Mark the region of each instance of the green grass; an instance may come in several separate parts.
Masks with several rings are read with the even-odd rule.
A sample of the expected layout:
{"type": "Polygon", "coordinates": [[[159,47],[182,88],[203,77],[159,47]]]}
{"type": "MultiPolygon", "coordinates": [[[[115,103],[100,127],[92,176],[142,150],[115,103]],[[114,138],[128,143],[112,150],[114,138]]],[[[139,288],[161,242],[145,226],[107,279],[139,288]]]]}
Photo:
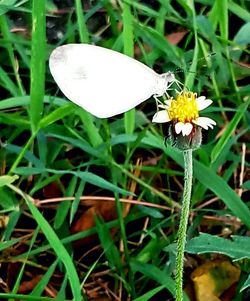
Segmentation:
{"type": "MultiPolygon", "coordinates": [[[[189,287],[191,281],[188,275],[203,262],[223,257],[231,261],[236,260],[241,273],[232,300],[242,301],[250,299],[249,255],[250,203],[247,197],[249,166],[248,155],[249,143],[249,62],[250,24],[249,1],[224,0],[170,1],[166,0],[146,1],[121,1],[121,5],[114,7],[111,1],[72,1],[72,7],[57,7],[50,0],[23,1],[5,0],[0,2],[0,96],[1,159],[0,196],[1,239],[0,244],[0,299],[17,300],[94,300],[98,297],[121,300],[172,300],[174,291],[175,246],[183,186],[183,162],[181,153],[163,143],[168,132],[166,123],[161,126],[150,123],[156,109],[154,100],[150,99],[131,111],[107,120],[99,119],[66,100],[54,82],[48,68],[49,53],[59,45],[74,42],[90,43],[113,49],[136,58],[160,73],[176,70],[176,77],[193,91],[212,99],[214,103],[204,113],[218,122],[213,131],[203,131],[203,146],[194,153],[194,178],[190,222],[188,236],[185,284],[189,287]],[[79,232],[72,230],[83,215],[83,229],[79,232]],[[123,198],[139,202],[128,207],[123,198]],[[177,34],[175,42],[167,39],[173,32],[177,34]],[[140,206],[140,200],[156,206],[140,206]],[[185,35],[180,38],[180,31],[185,31],[185,35]],[[111,197],[113,201],[107,201],[104,197],[111,197]]],[[[186,296],[185,300],[194,300],[194,295],[186,296]]]]}

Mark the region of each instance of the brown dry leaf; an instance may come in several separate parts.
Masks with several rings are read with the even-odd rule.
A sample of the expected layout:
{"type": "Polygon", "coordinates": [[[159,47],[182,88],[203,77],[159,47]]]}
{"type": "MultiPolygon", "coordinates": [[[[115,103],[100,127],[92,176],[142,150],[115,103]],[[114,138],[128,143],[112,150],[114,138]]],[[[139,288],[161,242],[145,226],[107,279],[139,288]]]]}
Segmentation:
{"type": "Polygon", "coordinates": [[[228,261],[222,260],[213,261],[207,262],[200,266],[192,273],[191,277],[194,283],[194,287],[197,301],[221,301],[220,296],[229,288],[236,282],[239,280],[240,273],[240,269],[232,264],[228,261]]]}
{"type": "MultiPolygon", "coordinates": [[[[76,233],[90,229],[95,226],[94,216],[97,215],[101,216],[104,220],[105,221],[109,221],[113,220],[117,218],[115,203],[116,202],[106,201],[98,201],[93,203],[93,206],[89,208],[85,211],[83,213],[73,225],[71,228],[71,233],[76,233]]],[[[97,236],[93,235],[85,238],[77,242],[76,245],[79,246],[84,244],[88,244],[92,242],[96,241],[97,236]]],[[[110,231],[113,232],[114,230],[110,231]]]]}
{"type": "Polygon", "coordinates": [[[55,181],[53,182],[52,182],[43,188],[43,194],[45,198],[53,198],[60,197],[62,194],[59,186],[57,182],[55,181]]]}
{"type": "Polygon", "coordinates": [[[9,221],[9,216],[5,215],[0,215],[0,230],[4,230],[6,228],[9,221]]]}
{"type": "Polygon", "coordinates": [[[22,282],[19,288],[18,293],[23,294],[24,294],[33,290],[36,285],[38,284],[42,277],[42,275],[38,275],[28,281],[24,281],[23,284],[22,282]]]}
{"type": "Polygon", "coordinates": [[[184,37],[188,32],[189,31],[186,31],[182,30],[184,31],[175,32],[170,34],[166,36],[167,40],[173,45],[177,45],[184,37]]]}

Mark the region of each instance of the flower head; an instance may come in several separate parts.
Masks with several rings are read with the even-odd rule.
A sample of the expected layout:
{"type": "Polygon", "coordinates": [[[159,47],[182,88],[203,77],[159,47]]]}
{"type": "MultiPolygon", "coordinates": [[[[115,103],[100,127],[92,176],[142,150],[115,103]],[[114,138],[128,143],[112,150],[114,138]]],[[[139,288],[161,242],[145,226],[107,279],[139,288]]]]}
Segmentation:
{"type": "Polygon", "coordinates": [[[205,129],[212,128],[216,123],[215,121],[207,117],[199,117],[199,111],[200,111],[208,107],[212,102],[212,100],[208,99],[204,96],[197,97],[197,93],[183,91],[177,94],[176,99],[171,98],[165,101],[165,104],[160,104],[159,106],[162,110],[158,111],[153,117],[153,122],[159,123],[172,122],[175,130],[176,135],[182,133],[182,136],[189,136],[194,129],[198,126],[205,129]]]}

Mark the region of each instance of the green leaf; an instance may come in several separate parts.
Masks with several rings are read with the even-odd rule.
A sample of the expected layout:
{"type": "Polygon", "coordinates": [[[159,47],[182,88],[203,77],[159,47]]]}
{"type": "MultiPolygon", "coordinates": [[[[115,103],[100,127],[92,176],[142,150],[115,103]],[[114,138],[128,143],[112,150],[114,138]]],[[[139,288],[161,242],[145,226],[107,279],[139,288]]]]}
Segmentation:
{"type": "MultiPolygon", "coordinates": [[[[14,108],[17,107],[21,107],[26,106],[30,104],[30,96],[15,96],[17,97],[13,97],[5,99],[0,101],[0,108],[1,110],[14,108]]],[[[62,106],[68,103],[65,99],[56,97],[46,96],[45,96],[43,100],[45,104],[53,104],[58,106],[62,106]]]]}
{"type": "Polygon", "coordinates": [[[160,286],[149,291],[143,295],[133,300],[134,301],[147,301],[149,300],[159,292],[165,288],[162,284],[161,286],[160,286]]]}
{"type": "Polygon", "coordinates": [[[46,43],[46,32],[45,34],[46,27],[45,6],[46,0],[37,0],[32,2],[32,37],[31,60],[31,71],[30,77],[31,81],[30,86],[30,115],[32,132],[34,133],[37,131],[42,114],[43,110],[43,100],[45,92],[45,73],[46,43]]]}
{"type": "Polygon", "coordinates": [[[17,175],[12,176],[4,175],[5,176],[0,176],[0,187],[3,187],[4,186],[12,183],[19,178],[17,175]]]}
{"type": "Polygon", "coordinates": [[[109,262],[111,268],[113,269],[115,268],[123,274],[123,265],[121,261],[120,254],[112,238],[108,228],[107,227],[103,220],[97,216],[95,216],[95,221],[98,235],[105,254],[107,259],[109,262]]]}
{"type": "Polygon", "coordinates": [[[70,115],[74,113],[76,109],[76,107],[70,103],[68,103],[62,107],[60,107],[53,111],[48,115],[43,118],[40,122],[40,127],[43,128],[59,120],[60,120],[66,116],[70,115]]]}
{"type": "Polygon", "coordinates": [[[186,248],[186,252],[194,254],[215,253],[223,254],[228,256],[232,258],[233,260],[250,259],[250,237],[236,236],[232,236],[232,240],[226,239],[216,236],[204,233],[201,233],[199,236],[192,239],[188,242],[186,248]]]}
{"type": "Polygon", "coordinates": [[[49,169],[41,168],[23,167],[19,167],[15,169],[15,173],[22,175],[26,175],[27,176],[33,174],[41,174],[47,172],[63,175],[67,174],[71,174],[78,177],[87,182],[93,185],[118,193],[125,195],[131,195],[131,193],[125,190],[118,187],[112,183],[95,174],[91,172],[83,171],[79,171],[61,170],[49,169]]]}
{"type": "Polygon", "coordinates": [[[67,272],[68,278],[71,286],[73,297],[74,295],[75,300],[82,300],[82,293],[81,286],[77,273],[76,268],[71,258],[66,249],[56,234],[47,221],[42,215],[39,211],[29,199],[25,198],[28,207],[31,212],[37,223],[40,227],[48,241],[49,241],[50,245],[54,250],[58,257],[63,263],[67,272]]]}
{"type": "Polygon", "coordinates": [[[81,0],[75,0],[75,7],[77,19],[78,29],[80,37],[81,44],[82,43],[90,43],[89,33],[88,30],[84,15],[84,9],[83,9],[81,0]]]}
{"type": "Polygon", "coordinates": [[[242,46],[246,46],[246,45],[250,44],[250,34],[249,36],[250,28],[250,22],[244,24],[237,33],[234,39],[234,41],[238,44],[242,46]]]}
{"type": "MultiPolygon", "coordinates": [[[[24,294],[20,294],[6,293],[0,293],[0,299],[11,299],[27,301],[55,301],[55,298],[43,297],[32,296],[24,294]]],[[[62,299],[65,301],[72,301],[72,299],[62,299]]],[[[79,300],[81,300],[80,298],[79,300]]]]}
{"type": "MultiPolygon", "coordinates": [[[[163,285],[167,290],[171,292],[174,297],[175,287],[175,281],[171,278],[172,277],[165,272],[167,271],[163,271],[159,269],[155,266],[151,264],[148,264],[135,261],[132,261],[130,264],[131,268],[135,274],[135,272],[139,272],[141,273],[145,276],[155,281],[159,284],[163,285]]],[[[187,301],[189,300],[185,293],[184,296],[184,300],[187,301]]]]}
{"type": "Polygon", "coordinates": [[[22,239],[23,238],[19,238],[17,239],[13,239],[8,241],[0,242],[0,250],[1,252],[6,249],[9,248],[15,244],[21,241],[22,239]]]}
{"type": "Polygon", "coordinates": [[[247,102],[244,103],[238,107],[237,111],[234,116],[230,123],[227,125],[226,129],[222,135],[220,139],[214,147],[211,155],[212,163],[215,162],[219,155],[223,150],[228,141],[235,130],[240,121],[244,115],[250,103],[250,97],[247,102]]]}
{"type": "Polygon", "coordinates": [[[13,9],[15,4],[18,1],[16,0],[1,0],[0,7],[0,15],[6,14],[9,10],[13,9]]]}
{"type": "Polygon", "coordinates": [[[242,188],[250,190],[250,180],[249,180],[245,182],[244,182],[242,186],[242,188]]]}
{"type": "Polygon", "coordinates": [[[241,292],[247,288],[250,287],[250,274],[247,279],[241,288],[240,291],[241,292]]]}
{"type": "Polygon", "coordinates": [[[54,263],[50,265],[50,266],[46,272],[38,283],[35,287],[30,294],[30,295],[35,296],[41,296],[41,295],[48,284],[50,279],[52,276],[58,263],[59,259],[56,259],[54,263]]]}

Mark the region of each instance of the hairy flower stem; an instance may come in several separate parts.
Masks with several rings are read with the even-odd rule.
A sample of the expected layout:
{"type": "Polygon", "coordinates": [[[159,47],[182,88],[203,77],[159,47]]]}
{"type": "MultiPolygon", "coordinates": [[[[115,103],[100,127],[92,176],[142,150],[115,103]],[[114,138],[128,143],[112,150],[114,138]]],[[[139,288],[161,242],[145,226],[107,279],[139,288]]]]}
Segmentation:
{"type": "Polygon", "coordinates": [[[184,255],[186,240],[186,236],[190,205],[192,185],[193,172],[192,159],[192,150],[190,149],[183,151],[184,161],[184,185],[183,200],[181,212],[180,223],[178,233],[177,248],[176,267],[175,292],[176,296],[176,301],[183,301],[183,281],[184,259],[184,255]]]}

